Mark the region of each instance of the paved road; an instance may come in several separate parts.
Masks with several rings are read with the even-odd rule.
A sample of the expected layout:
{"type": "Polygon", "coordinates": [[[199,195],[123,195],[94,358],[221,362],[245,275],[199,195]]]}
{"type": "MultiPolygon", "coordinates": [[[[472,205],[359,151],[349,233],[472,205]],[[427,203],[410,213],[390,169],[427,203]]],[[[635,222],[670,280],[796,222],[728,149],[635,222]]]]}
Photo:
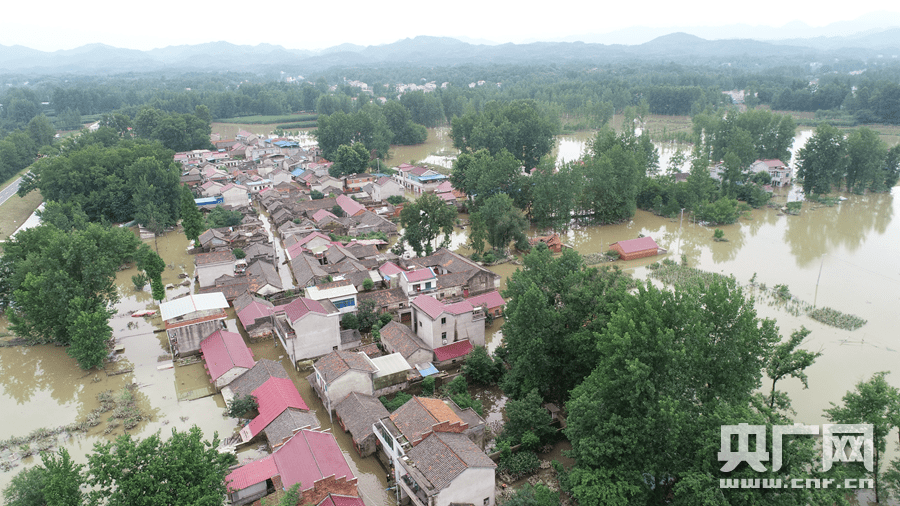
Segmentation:
{"type": "Polygon", "coordinates": [[[0,206],[4,203],[18,191],[19,186],[22,181],[22,177],[19,177],[12,183],[4,189],[0,191],[0,206]]]}

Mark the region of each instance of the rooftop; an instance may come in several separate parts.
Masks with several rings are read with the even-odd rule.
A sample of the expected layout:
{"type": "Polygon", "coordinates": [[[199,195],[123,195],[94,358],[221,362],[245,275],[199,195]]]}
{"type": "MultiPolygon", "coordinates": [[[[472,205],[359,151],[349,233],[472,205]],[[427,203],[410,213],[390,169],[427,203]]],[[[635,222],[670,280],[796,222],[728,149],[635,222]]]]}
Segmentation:
{"type": "Polygon", "coordinates": [[[223,374],[236,367],[240,367],[248,369],[252,368],[255,363],[251,352],[244,342],[240,334],[222,330],[218,330],[201,342],[200,347],[207,368],[213,381],[218,380],[223,374]]]}

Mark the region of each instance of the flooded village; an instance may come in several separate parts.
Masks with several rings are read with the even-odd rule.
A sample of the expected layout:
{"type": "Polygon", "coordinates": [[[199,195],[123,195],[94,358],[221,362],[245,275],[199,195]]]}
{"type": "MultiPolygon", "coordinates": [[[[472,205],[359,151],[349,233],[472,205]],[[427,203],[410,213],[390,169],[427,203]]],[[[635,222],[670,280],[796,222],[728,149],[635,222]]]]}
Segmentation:
{"type": "MultiPolygon", "coordinates": [[[[40,447],[65,447],[80,462],[95,443],[127,432],[140,436],[199,426],[207,438],[217,431],[226,451],[236,452],[240,463],[229,475],[232,504],[248,504],[300,482],[304,503],[347,504],[494,504],[503,492],[489,446],[501,423],[504,398],[499,389],[471,390],[484,406],[483,416],[452,401],[420,395],[424,378],[437,377],[439,385],[453,380],[466,356],[477,347],[496,348],[501,342],[504,280],[517,268],[515,261],[486,267],[468,259],[467,229],[457,226],[449,246],[422,258],[390,251],[399,232],[395,221],[403,204],[388,204],[388,197],[437,193],[447,205],[464,207],[466,197],[450,185],[444,160],[452,160],[445,129],[431,129],[426,146],[396,148],[394,174],[356,174],[340,179],[331,177],[314,144],[244,132],[213,141],[218,149],[175,154],[185,171],[181,182],[194,188],[200,209],[220,207],[241,212],[239,224],[206,231],[191,245],[180,228],[156,237],[144,230],[141,238],[165,259],[166,300],[157,306],[147,290],[134,289],[135,266],[118,272],[116,281],[121,301],[111,323],[117,347],[103,371],[80,371],[61,346],[0,347],[0,402],[5,438],[26,438],[45,428],[34,443],[11,445],[0,453],[0,488],[22,467],[33,465],[40,447]],[[362,311],[391,316],[369,333],[346,327],[344,316],[362,311]],[[227,406],[251,394],[259,404],[247,419],[225,417],[227,406]],[[410,390],[415,395],[391,414],[377,397],[410,390]]],[[[574,224],[561,231],[531,229],[528,236],[594,258],[617,246],[623,258],[615,263],[639,281],[647,279],[652,265],[666,258],[706,271],[733,276],[756,301],[758,315],[776,319],[783,336],[803,327],[813,330],[802,347],[824,353],[808,372],[808,390],[797,379],[784,380],[798,418],[808,425],[824,423],[823,410],[871,373],[891,370],[899,357],[893,313],[900,299],[900,272],[894,264],[900,228],[893,218],[898,209],[892,193],[855,195],[832,207],[806,202],[798,216],[784,214],[781,205],[800,198],[788,184],[774,189],[776,205],[750,211],[737,224],[721,226],[727,241],[713,241],[713,229],[683,218],[673,220],[639,210],[630,222],[605,226],[574,224]],[[813,307],[831,307],[867,321],[853,331],[824,324],[772,294],[774,285],[788,286],[792,299],[813,307]],[[630,249],[628,241],[642,237],[652,243],[653,255],[630,249]]],[[[590,135],[558,138],[557,160],[577,158],[590,135]]],[[[563,442],[541,459],[563,460],[563,442]]],[[[660,145],[661,165],[675,152],[671,146],[660,145]]],[[[810,135],[806,130],[795,137],[794,153],[810,135]]]]}

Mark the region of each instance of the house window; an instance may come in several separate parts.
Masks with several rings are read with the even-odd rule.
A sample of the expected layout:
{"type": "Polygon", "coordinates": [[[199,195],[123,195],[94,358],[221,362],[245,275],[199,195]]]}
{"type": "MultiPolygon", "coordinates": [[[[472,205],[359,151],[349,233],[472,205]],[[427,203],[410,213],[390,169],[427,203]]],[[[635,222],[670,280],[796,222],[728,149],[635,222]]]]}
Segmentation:
{"type": "Polygon", "coordinates": [[[441,318],[441,324],[444,325],[446,324],[446,317],[442,317],[444,318],[441,318]]]}
{"type": "Polygon", "coordinates": [[[483,506],[488,506],[490,501],[490,500],[489,496],[488,498],[485,498],[483,504],[485,505],[483,506]]]}
{"type": "Polygon", "coordinates": [[[422,327],[423,326],[422,321],[417,322],[419,323],[419,327],[422,327]]]}
{"type": "Polygon", "coordinates": [[[443,332],[441,337],[442,337],[443,342],[446,344],[447,337],[447,333],[445,332],[443,332]]]}

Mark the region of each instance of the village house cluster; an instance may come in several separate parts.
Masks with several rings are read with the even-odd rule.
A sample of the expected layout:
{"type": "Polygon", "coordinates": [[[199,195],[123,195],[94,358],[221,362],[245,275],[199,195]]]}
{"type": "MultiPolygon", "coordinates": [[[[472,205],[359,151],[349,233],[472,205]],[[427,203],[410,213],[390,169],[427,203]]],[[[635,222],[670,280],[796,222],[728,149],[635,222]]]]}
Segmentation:
{"type": "Polygon", "coordinates": [[[331,164],[314,148],[305,149],[291,139],[263,139],[244,131],[232,140],[215,140],[217,151],[193,151],[174,155],[184,168],[182,182],[195,190],[199,208],[238,210],[243,217],[237,225],[204,231],[195,245],[195,292],[159,305],[173,356],[201,355],[213,386],[228,401],[252,394],[259,406],[255,416],[226,445],[266,445],[269,455],[235,468],[228,476],[230,501],[237,505],[258,503],[261,498],[300,482],[301,504],[360,506],[365,504],[357,490],[357,480],[332,434],[322,429],[280,362],[255,360],[242,335],[225,329],[228,307],[234,307],[238,324],[251,342],[274,340],[296,368],[312,368],[307,379],[332,419],[350,434],[357,453],[382,461],[402,502],[424,506],[458,504],[494,505],[494,463],[484,452],[485,421],[470,408],[462,409],[451,400],[415,397],[390,414],[377,397],[406,389],[424,378],[458,366],[475,347],[485,345],[485,323],[502,314],[504,301],[499,292],[500,276],[445,248],[422,258],[402,258],[388,250],[388,239],[397,234],[396,219],[403,204],[390,205],[388,197],[435,192],[449,205],[465,206],[465,195],[454,189],[445,175],[426,168],[403,164],[393,174],[354,174],[338,179],[327,174],[331,164]],[[356,329],[341,327],[342,317],[363,309],[393,316],[380,330],[380,343],[369,342],[356,329]]]}

